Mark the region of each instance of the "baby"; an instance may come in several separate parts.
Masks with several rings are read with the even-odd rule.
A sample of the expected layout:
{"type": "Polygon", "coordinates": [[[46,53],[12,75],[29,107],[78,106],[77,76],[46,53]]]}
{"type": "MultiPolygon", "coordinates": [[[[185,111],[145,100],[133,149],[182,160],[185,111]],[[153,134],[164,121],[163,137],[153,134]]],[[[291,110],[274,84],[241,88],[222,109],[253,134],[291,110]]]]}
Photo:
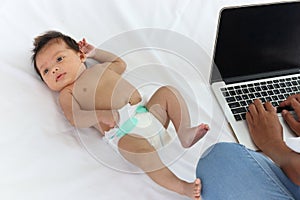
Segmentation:
{"type": "Polygon", "coordinates": [[[49,31],[35,38],[32,60],[36,71],[51,90],[59,92],[59,102],[64,113],[69,122],[75,127],[80,128],[95,127],[104,136],[110,134],[109,138],[115,141],[119,153],[127,160],[140,168],[154,181],[158,184],[170,190],[189,197],[192,199],[200,199],[201,187],[200,179],[196,179],[193,183],[189,183],[180,179],[171,172],[161,161],[156,151],[157,148],[151,139],[143,135],[146,131],[153,130],[160,132],[167,129],[170,121],[174,124],[178,137],[183,147],[187,148],[193,145],[204,136],[209,129],[208,125],[204,124],[195,127],[191,127],[190,122],[190,118],[187,106],[181,94],[174,88],[170,86],[163,86],[156,91],[145,105],[141,105],[142,100],[142,96],[138,90],[130,83],[121,77],[126,68],[126,63],[120,58],[109,52],[95,48],[84,39],[78,43],[70,37],[59,32],[53,31],[49,31]],[[86,67],[85,62],[88,57],[100,62],[89,68],[86,67]],[[134,107],[135,111],[131,114],[127,111],[123,112],[125,109],[134,107]],[[144,120],[148,121],[145,126],[144,120]]]}

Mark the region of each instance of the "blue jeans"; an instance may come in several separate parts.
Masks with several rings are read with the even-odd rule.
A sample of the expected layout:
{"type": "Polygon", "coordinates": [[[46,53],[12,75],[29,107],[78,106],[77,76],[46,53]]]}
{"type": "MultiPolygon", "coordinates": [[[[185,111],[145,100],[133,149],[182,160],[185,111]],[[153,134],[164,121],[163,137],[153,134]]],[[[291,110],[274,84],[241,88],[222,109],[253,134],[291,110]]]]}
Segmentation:
{"type": "Polygon", "coordinates": [[[217,144],[209,148],[203,155],[198,162],[196,172],[196,176],[202,180],[202,196],[203,200],[274,200],[283,200],[287,199],[292,200],[300,200],[300,187],[291,182],[289,179],[277,165],[261,153],[250,150],[239,144],[233,143],[217,143],[217,144]]]}

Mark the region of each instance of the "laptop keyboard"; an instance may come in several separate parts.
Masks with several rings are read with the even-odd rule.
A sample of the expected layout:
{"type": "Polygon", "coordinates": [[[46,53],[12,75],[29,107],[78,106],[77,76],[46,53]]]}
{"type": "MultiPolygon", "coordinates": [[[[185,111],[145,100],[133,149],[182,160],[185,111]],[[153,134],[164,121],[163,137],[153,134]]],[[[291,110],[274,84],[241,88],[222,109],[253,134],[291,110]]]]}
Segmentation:
{"type": "Polygon", "coordinates": [[[271,102],[274,107],[276,107],[289,96],[300,92],[300,76],[296,76],[294,77],[277,79],[273,80],[263,81],[253,83],[224,87],[220,89],[227,102],[230,108],[232,113],[237,121],[245,120],[246,113],[249,105],[253,102],[254,99],[260,99],[264,103],[268,101],[271,102]]]}

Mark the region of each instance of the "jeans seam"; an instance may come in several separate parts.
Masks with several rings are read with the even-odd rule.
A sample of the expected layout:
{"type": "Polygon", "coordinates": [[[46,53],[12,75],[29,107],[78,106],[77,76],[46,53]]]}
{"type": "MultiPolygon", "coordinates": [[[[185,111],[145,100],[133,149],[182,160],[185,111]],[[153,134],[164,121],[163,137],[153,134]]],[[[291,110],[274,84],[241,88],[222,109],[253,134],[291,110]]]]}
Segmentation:
{"type": "Polygon", "coordinates": [[[281,191],[290,198],[292,199],[290,200],[295,200],[294,198],[287,188],[272,177],[270,174],[265,168],[250,152],[252,150],[249,150],[244,147],[243,150],[244,151],[245,151],[250,158],[252,158],[259,167],[264,173],[265,174],[266,174],[270,181],[276,186],[278,186],[281,191]]]}

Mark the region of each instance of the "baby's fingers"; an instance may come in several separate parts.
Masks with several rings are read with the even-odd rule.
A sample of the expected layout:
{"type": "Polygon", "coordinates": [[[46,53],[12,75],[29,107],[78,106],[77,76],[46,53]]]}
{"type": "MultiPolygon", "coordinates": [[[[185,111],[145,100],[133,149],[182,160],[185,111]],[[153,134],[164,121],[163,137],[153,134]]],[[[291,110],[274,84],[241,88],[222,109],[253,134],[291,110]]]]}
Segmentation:
{"type": "Polygon", "coordinates": [[[86,45],[86,41],[84,37],[82,40],[78,42],[78,45],[81,46],[81,47],[86,45]]]}

